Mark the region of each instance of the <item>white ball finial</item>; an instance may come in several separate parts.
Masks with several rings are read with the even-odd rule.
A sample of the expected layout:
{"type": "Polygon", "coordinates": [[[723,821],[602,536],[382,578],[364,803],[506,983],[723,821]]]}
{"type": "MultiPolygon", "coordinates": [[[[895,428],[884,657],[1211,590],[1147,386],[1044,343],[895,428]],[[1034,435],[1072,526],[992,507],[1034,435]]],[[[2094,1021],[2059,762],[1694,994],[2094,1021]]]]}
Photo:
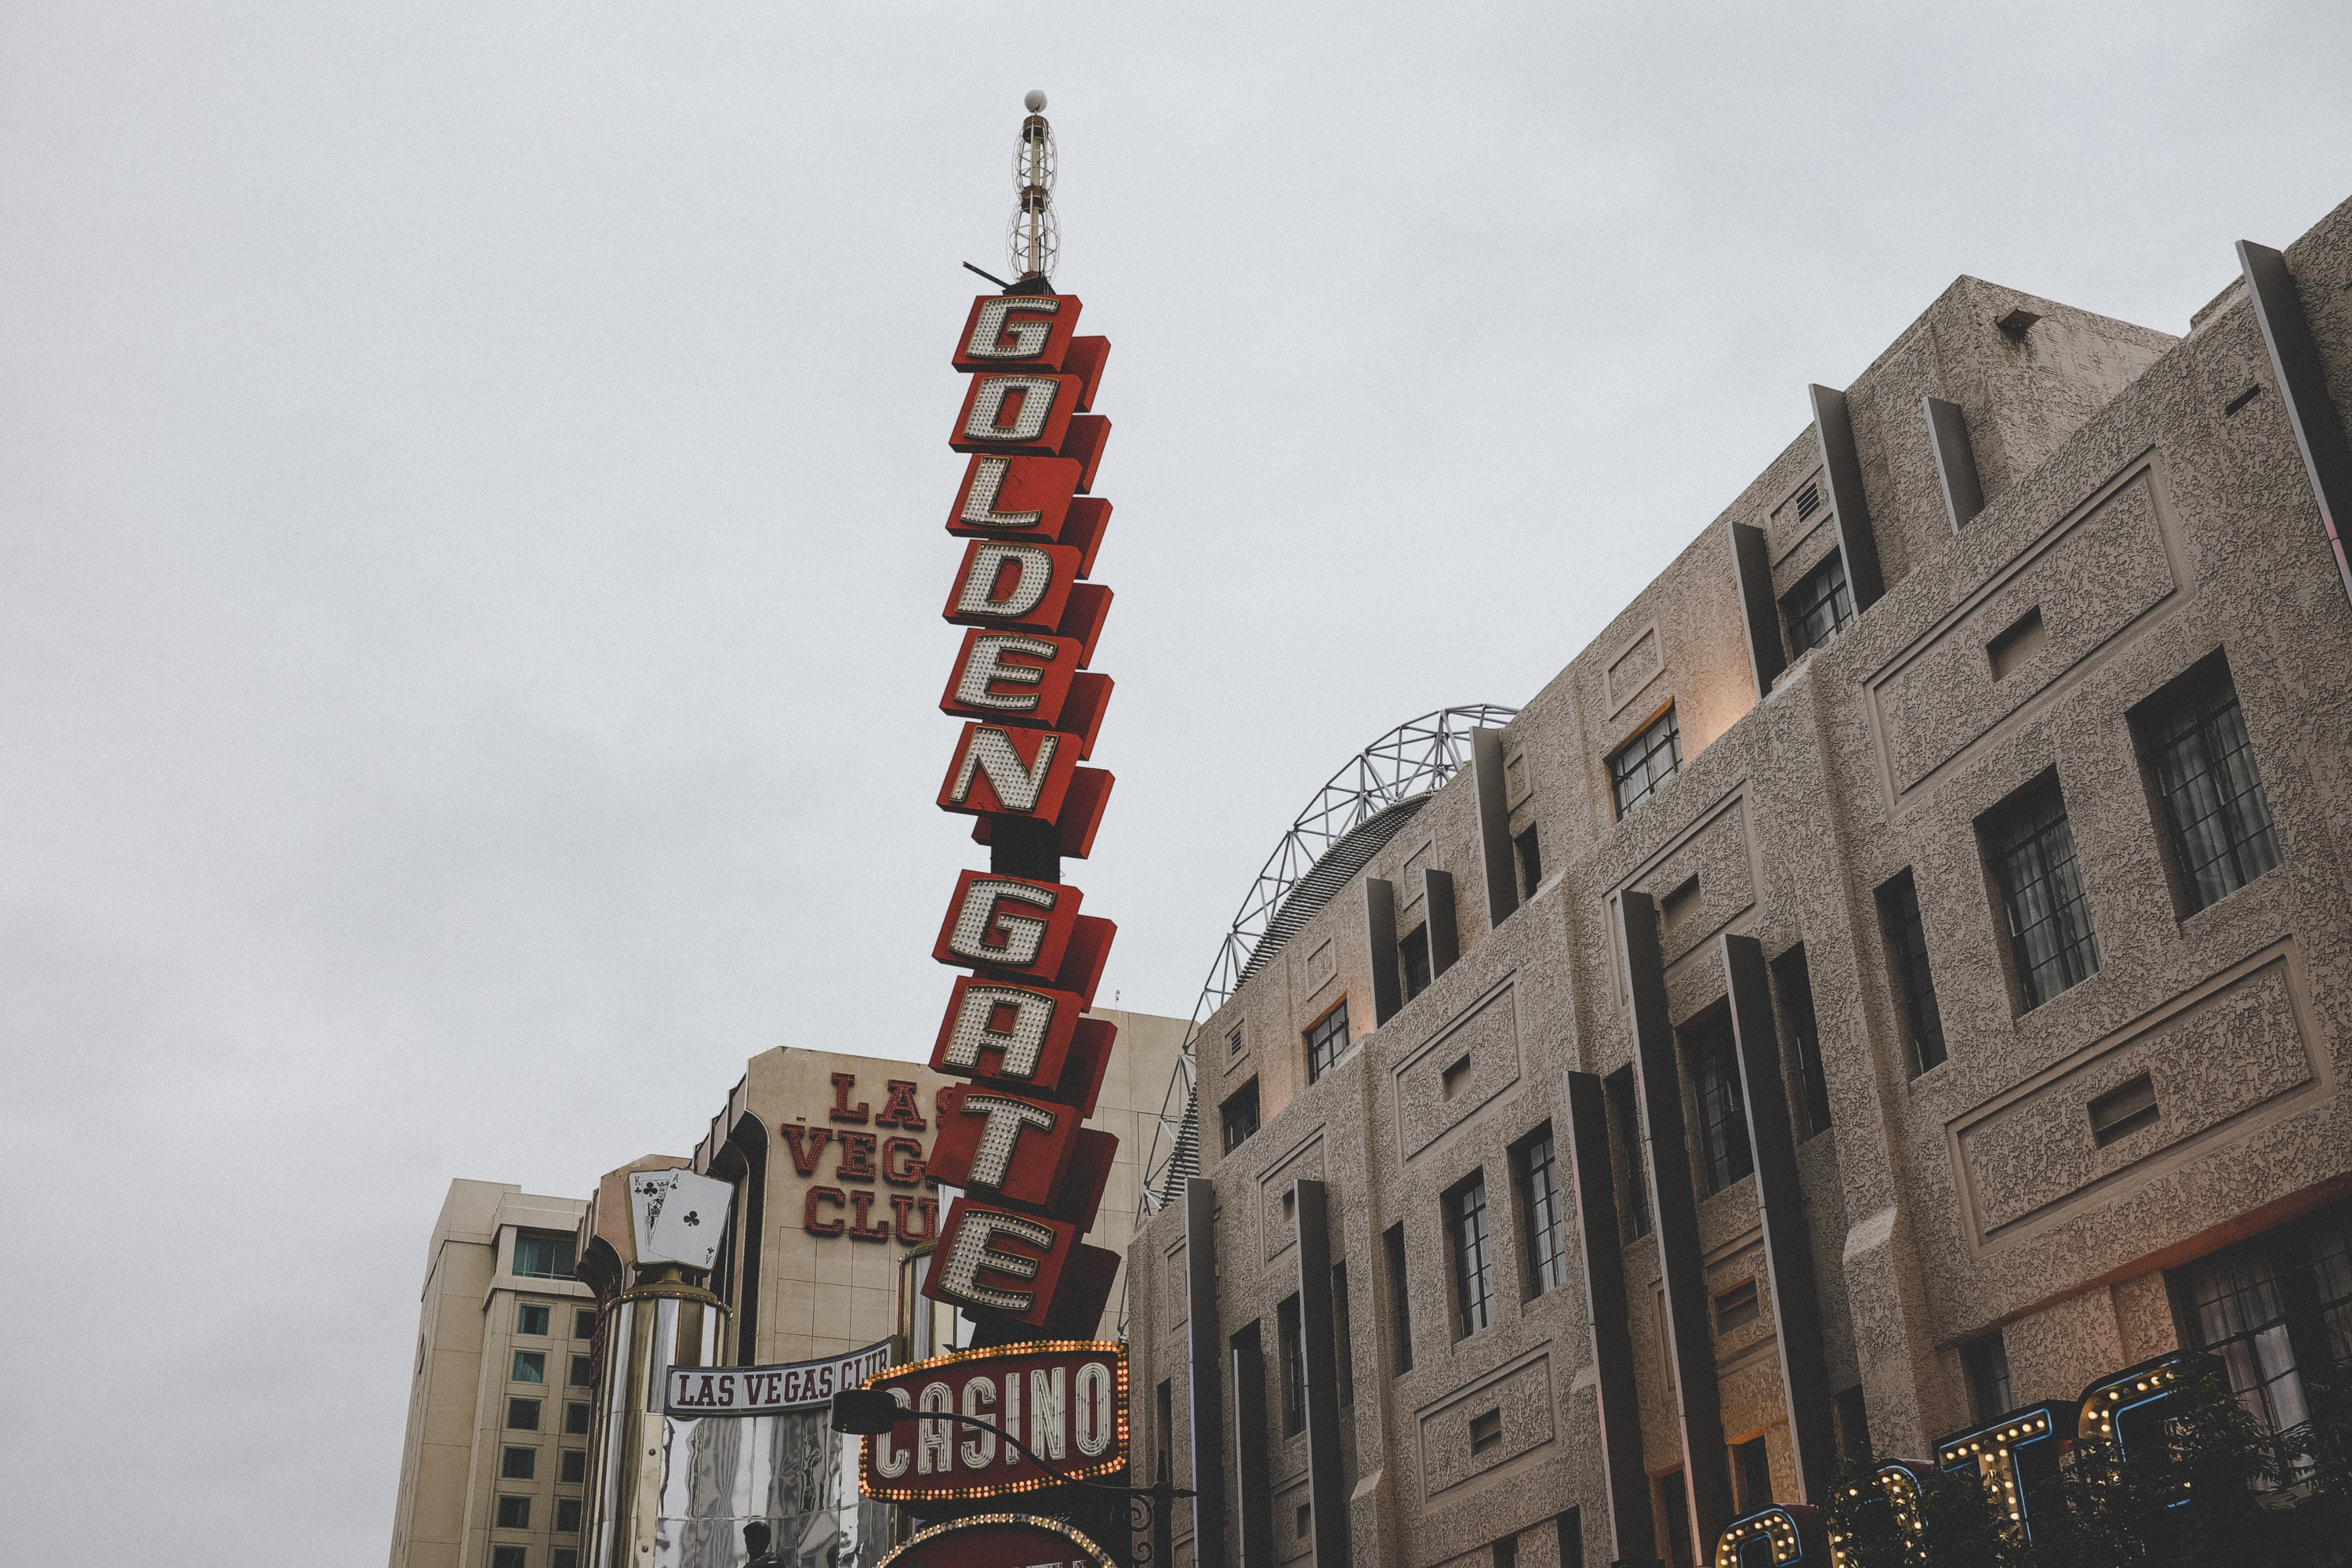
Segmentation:
{"type": "Polygon", "coordinates": [[[1026,110],[1032,113],[1043,112],[1047,103],[1047,98],[1044,91],[1037,89],[1031,89],[1025,96],[1024,100],[1026,110]]]}

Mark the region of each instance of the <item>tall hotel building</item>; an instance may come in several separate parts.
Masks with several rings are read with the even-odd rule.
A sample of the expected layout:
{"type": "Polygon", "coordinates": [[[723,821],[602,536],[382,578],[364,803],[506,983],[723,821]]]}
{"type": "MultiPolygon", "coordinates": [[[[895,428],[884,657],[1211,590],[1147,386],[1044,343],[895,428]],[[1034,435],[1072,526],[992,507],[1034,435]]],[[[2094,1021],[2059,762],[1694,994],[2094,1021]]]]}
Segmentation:
{"type": "Polygon", "coordinates": [[[2181,1346],[2221,1354],[2244,1400],[2274,1424],[2299,1418],[2302,1366],[2352,1346],[2352,600],[2335,529],[2352,528],[2352,204],[2284,252],[2214,247],[2215,273],[2240,272],[2178,337],[1962,277],[1843,390],[1790,388],[1811,416],[1776,459],[1447,784],[1366,821],[1295,889],[1234,993],[1196,1034],[1198,1176],[1178,1166],[1129,1254],[1138,1469],[1199,1489],[1175,1557],[1189,1564],[1519,1568],[1699,1559],[1737,1513],[1822,1493],[1844,1448],[1929,1458],[1937,1437],[2181,1346]]]}

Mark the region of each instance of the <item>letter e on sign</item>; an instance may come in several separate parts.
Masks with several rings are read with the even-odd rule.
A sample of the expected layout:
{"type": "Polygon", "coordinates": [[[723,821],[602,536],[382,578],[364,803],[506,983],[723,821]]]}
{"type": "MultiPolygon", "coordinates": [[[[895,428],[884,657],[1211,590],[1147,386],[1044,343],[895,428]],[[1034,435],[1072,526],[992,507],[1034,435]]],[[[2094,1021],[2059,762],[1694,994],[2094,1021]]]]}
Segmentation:
{"type": "Polygon", "coordinates": [[[1079,640],[1028,632],[974,629],[967,632],[940,707],[956,716],[1054,726],[1058,721],[1085,650],[1079,640]]]}

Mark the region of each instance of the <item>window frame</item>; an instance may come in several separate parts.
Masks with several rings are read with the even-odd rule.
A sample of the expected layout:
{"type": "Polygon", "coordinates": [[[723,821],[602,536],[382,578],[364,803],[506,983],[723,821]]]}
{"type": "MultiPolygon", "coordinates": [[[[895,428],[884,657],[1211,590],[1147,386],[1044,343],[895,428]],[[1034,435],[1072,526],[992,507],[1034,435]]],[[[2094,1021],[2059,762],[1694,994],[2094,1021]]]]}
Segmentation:
{"type": "Polygon", "coordinates": [[[1992,1422],[2017,1406],[2003,1334],[1999,1329],[1961,1344],[1959,1351],[1962,1371],[1975,1420],[1981,1424],[1992,1422]]]}
{"type": "Polygon", "coordinates": [[[590,1403],[583,1401],[566,1401],[565,1405],[563,1436],[587,1436],[593,1432],[593,1407],[590,1403]]]}
{"type": "Polygon", "coordinates": [[[502,1444],[499,1474],[500,1480],[536,1480],[536,1460],[539,1450],[535,1447],[502,1444]]]}
{"type": "Polygon", "coordinates": [[[575,1278],[577,1263],[576,1237],[572,1235],[516,1228],[509,1251],[508,1273],[515,1278],[568,1279],[575,1278]],[[566,1260],[561,1271],[524,1268],[524,1247],[527,1243],[535,1246],[560,1247],[566,1260]]]}
{"type": "Polygon", "coordinates": [[[1442,1195],[1454,1295],[1455,1340],[1460,1341],[1494,1326],[1497,1319],[1489,1200],[1483,1168],[1477,1168],[1453,1185],[1442,1195]]]}
{"type": "Polygon", "coordinates": [[[1620,1205],[1620,1244],[1629,1245],[1649,1236],[1653,1227],[1638,1086],[1633,1069],[1628,1065],[1603,1079],[1603,1098],[1611,1133],[1612,1173],[1617,1184],[1620,1205]]]}
{"type": "Polygon", "coordinates": [[[531,1529],[530,1521],[532,1499],[530,1495],[506,1494],[497,1494],[492,1528],[501,1530],[528,1531],[531,1529]]]}
{"type": "Polygon", "coordinates": [[[2135,706],[2127,716],[2161,849],[2178,920],[2201,913],[2276,868],[2284,857],[2231,670],[2222,650],[2216,649],[2135,706]],[[2237,773],[2236,762],[2242,762],[2243,786],[2193,822],[2183,822],[2183,803],[2200,781],[2237,773]],[[2226,819],[2231,837],[2217,854],[2192,864],[2191,836],[2216,819],[2226,819]],[[2167,768],[2192,739],[2204,749],[2206,767],[2193,778],[2184,775],[2174,782],[2167,768]],[[2217,742],[2224,748],[2221,763],[2212,761],[2217,742]],[[2239,820],[2250,804],[2253,822],[2239,820]],[[2220,877],[2206,875],[2218,865],[2220,877]]]}
{"type": "Polygon", "coordinates": [[[1396,1374],[1402,1375],[1413,1371],[1414,1354],[1410,1293],[1408,1254],[1402,1221],[1392,1223],[1382,1234],[1382,1262],[1390,1300],[1392,1337],[1392,1360],[1396,1374]]]}
{"type": "Polygon", "coordinates": [[[1769,964],[1777,1013],[1795,1059],[1795,1075],[1801,1092],[1795,1097],[1801,1124],[1799,1142],[1806,1142],[1833,1129],[1826,1067],[1822,1055],[1818,1013],[1811,984],[1809,962],[1803,943],[1798,942],[1769,964]]]}
{"type": "Polygon", "coordinates": [[[1409,1003],[1428,990],[1434,979],[1433,961],[1430,948],[1428,924],[1425,921],[1399,939],[1398,947],[1402,1001],[1409,1003]]]}
{"type": "Polygon", "coordinates": [[[547,1352],[517,1348],[511,1350],[509,1383],[544,1387],[547,1382],[547,1352]]]}
{"type": "Polygon", "coordinates": [[[1621,821],[1634,808],[1654,796],[1678,773],[1683,759],[1676,705],[1671,700],[1605,758],[1615,818],[1621,821]],[[1626,759],[1640,752],[1641,788],[1629,796],[1627,787],[1634,775],[1626,769],[1626,759]],[[1663,772],[1651,770],[1650,760],[1663,749],[1669,755],[1663,772]]]}
{"type": "Polygon", "coordinates": [[[508,1399],[507,1417],[503,1430],[538,1432],[542,1431],[543,1400],[509,1395],[508,1399]],[[530,1420],[526,1423],[517,1421],[517,1415],[525,1406],[529,1407],[530,1420]]]}
{"type": "Polygon", "coordinates": [[[1841,551],[1833,547],[1780,598],[1781,617],[1792,661],[1830,644],[1859,616],[1841,551]],[[1822,609],[1828,610],[1828,624],[1808,641],[1801,641],[1801,628],[1815,619],[1822,609]],[[1800,599],[1811,595],[1800,608],[1800,599]]]}
{"type": "Polygon", "coordinates": [[[1255,1075],[1226,1097],[1219,1105],[1221,1149],[1222,1156],[1230,1156],[1238,1151],[1262,1126],[1259,1079],[1255,1075]],[[1249,1125],[1238,1137],[1234,1136],[1235,1117],[1245,1100],[1249,1125]]]}
{"type": "Polygon", "coordinates": [[[1748,1134],[1745,1100],[1728,1005],[1716,1008],[1676,1031],[1683,1058],[1680,1066],[1691,1084],[1699,1143],[1696,1152],[1706,1183],[1703,1197],[1716,1195],[1753,1173],[1754,1153],[1748,1134]]]}
{"type": "Polygon", "coordinates": [[[1913,867],[1906,867],[1874,891],[1888,980],[1906,1034],[1907,1078],[1918,1078],[1948,1060],[1948,1040],[1943,1026],[1913,867]]]}
{"type": "Polygon", "coordinates": [[[1978,818],[1979,836],[2006,937],[2002,945],[2017,1011],[2021,1014],[2048,1004],[2096,975],[2103,963],[2081,847],[2074,836],[2063,790],[2054,767],[2046,769],[1978,818]],[[2035,932],[2053,931],[2058,942],[2042,960],[2032,957],[2035,932]]]}
{"type": "Polygon", "coordinates": [[[1514,1144],[1509,1152],[1515,1190],[1518,1194],[1522,1221],[1522,1285],[1524,1299],[1532,1300],[1569,1284],[1568,1242],[1564,1207],[1565,1195],[1553,1126],[1548,1120],[1514,1144]]]}
{"type": "Polygon", "coordinates": [[[517,1303],[515,1335],[519,1337],[551,1338],[552,1310],[550,1303],[522,1301],[517,1303]],[[535,1312],[539,1327],[530,1327],[535,1312]]]}
{"type": "Polygon", "coordinates": [[[1303,1031],[1310,1086],[1333,1069],[1346,1056],[1353,1042],[1350,1037],[1347,998],[1342,996],[1303,1031]],[[1339,1043],[1335,1050],[1324,1051],[1335,1034],[1339,1043]]]}
{"type": "Polygon", "coordinates": [[[1295,1436],[1306,1430],[1307,1410],[1302,1301],[1296,1292],[1280,1301],[1276,1308],[1279,1396],[1279,1416],[1283,1436],[1295,1436]]]}

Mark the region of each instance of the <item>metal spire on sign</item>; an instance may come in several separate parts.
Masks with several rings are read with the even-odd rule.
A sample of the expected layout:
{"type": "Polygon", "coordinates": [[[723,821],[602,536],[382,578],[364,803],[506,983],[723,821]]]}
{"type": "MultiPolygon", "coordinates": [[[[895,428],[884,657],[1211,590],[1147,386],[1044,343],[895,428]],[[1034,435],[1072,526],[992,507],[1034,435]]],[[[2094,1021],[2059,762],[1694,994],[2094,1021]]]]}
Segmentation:
{"type": "Polygon", "coordinates": [[[1042,89],[1028,91],[1024,102],[1028,112],[1022,124],[1013,166],[1017,199],[1008,229],[1008,259],[1019,280],[1034,288],[1047,287],[1058,252],[1058,226],[1052,206],[1052,192],[1055,178],[1055,147],[1050,124],[1043,113],[1048,100],[1042,89]]]}

